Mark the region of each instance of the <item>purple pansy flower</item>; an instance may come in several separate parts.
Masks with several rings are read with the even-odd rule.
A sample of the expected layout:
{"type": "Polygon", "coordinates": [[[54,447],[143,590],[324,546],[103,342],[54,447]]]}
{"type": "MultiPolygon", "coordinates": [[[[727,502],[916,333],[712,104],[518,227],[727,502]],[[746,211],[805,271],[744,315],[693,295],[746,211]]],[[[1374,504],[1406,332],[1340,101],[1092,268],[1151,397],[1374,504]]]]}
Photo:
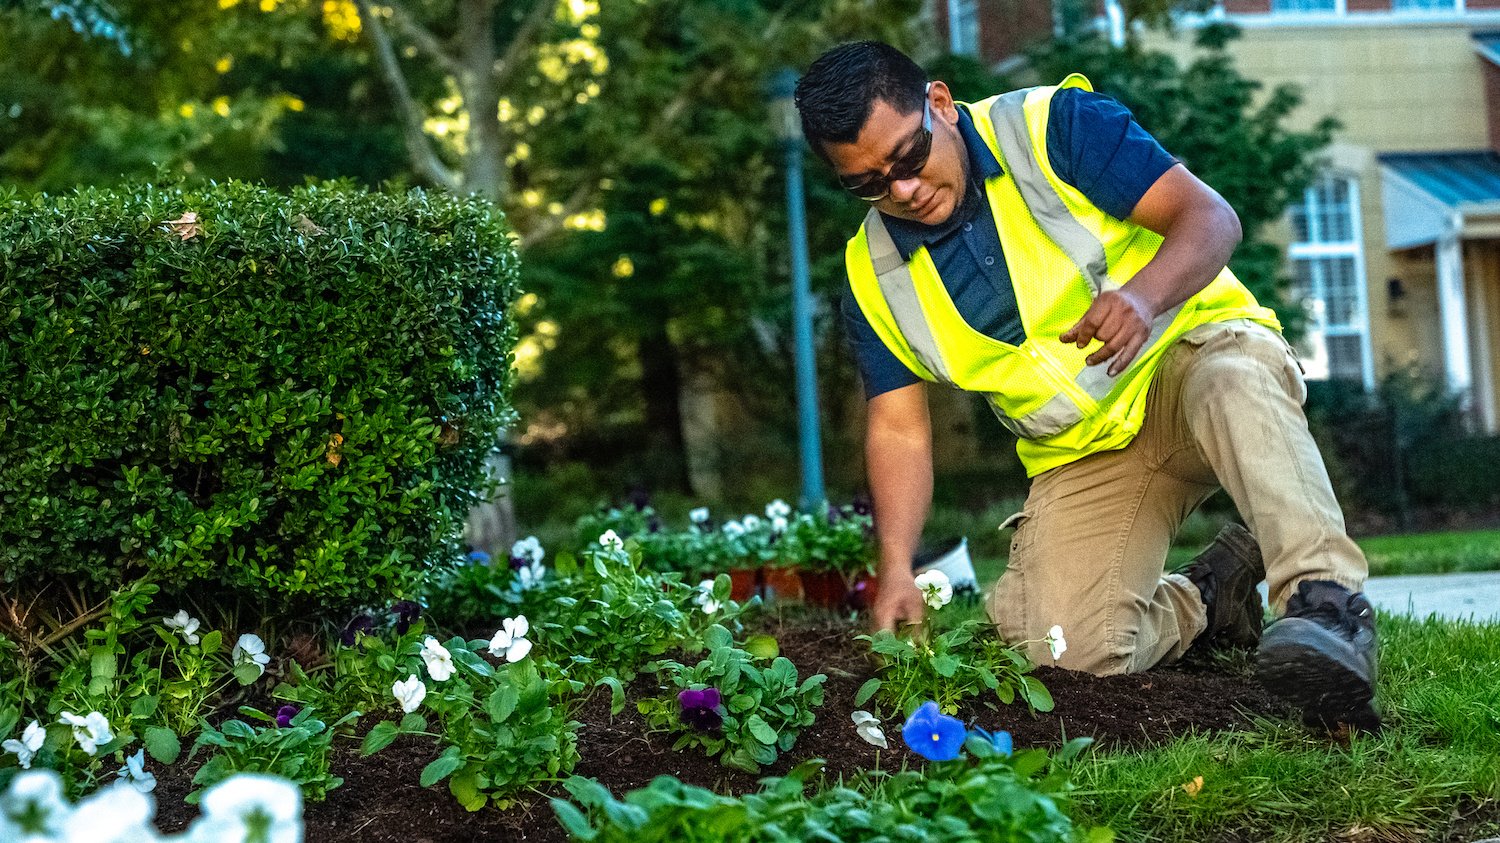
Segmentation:
{"type": "Polygon", "coordinates": [[[278,726],[284,728],[289,727],[293,718],[299,713],[300,709],[293,705],[283,705],[277,711],[275,717],[275,721],[278,726]]]}
{"type": "Polygon", "coordinates": [[[412,623],[421,616],[421,608],[418,603],[408,600],[397,601],[390,610],[397,616],[396,629],[398,634],[405,634],[412,623]]]}
{"type": "Polygon", "coordinates": [[[861,494],[854,498],[851,506],[855,514],[864,516],[873,514],[873,502],[867,495],[861,494]]]}
{"type": "Polygon", "coordinates": [[[911,750],[931,761],[947,761],[957,758],[967,734],[964,724],[956,718],[942,714],[936,702],[928,701],[918,708],[905,723],[902,732],[903,739],[911,750]]]}
{"type": "Polygon", "coordinates": [[[720,710],[722,700],[720,691],[714,687],[701,690],[684,690],[679,693],[678,699],[682,709],[681,716],[682,721],[701,731],[710,731],[717,730],[722,726],[723,716],[720,710]]]}
{"type": "Polygon", "coordinates": [[[350,620],[343,630],[340,636],[341,643],[347,646],[353,646],[356,642],[358,633],[370,634],[374,629],[374,620],[367,614],[359,614],[350,620]]]}

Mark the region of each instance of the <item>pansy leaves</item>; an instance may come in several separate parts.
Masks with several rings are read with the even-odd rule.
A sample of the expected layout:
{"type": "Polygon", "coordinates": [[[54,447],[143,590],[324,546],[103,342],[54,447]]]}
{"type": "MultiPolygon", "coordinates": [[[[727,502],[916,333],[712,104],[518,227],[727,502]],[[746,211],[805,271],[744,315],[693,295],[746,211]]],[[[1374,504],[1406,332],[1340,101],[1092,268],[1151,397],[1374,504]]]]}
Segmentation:
{"type": "Polygon", "coordinates": [[[450,746],[442,754],[427,765],[422,771],[419,782],[422,787],[428,787],[442,780],[459,769],[464,763],[460,748],[456,746],[450,746]]]}
{"type": "Polygon", "coordinates": [[[399,734],[399,730],[396,724],[390,721],[386,721],[375,725],[366,735],[361,746],[361,755],[367,756],[377,753],[389,746],[399,734]]]}

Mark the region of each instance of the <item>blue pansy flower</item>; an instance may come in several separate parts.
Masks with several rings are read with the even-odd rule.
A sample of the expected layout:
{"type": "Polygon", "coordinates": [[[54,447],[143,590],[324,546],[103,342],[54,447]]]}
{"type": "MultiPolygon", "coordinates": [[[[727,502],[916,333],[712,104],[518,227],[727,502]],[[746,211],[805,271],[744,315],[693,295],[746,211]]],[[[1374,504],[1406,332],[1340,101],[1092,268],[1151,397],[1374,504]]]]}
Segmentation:
{"type": "Polygon", "coordinates": [[[973,727],[971,734],[983,740],[1000,755],[1009,756],[1013,753],[1013,741],[1012,736],[1008,731],[1000,730],[992,733],[979,727],[973,727]]]}
{"type": "Polygon", "coordinates": [[[903,739],[911,750],[930,761],[945,761],[957,758],[967,734],[964,724],[956,718],[942,714],[937,704],[928,700],[907,719],[902,731],[903,739]]]}

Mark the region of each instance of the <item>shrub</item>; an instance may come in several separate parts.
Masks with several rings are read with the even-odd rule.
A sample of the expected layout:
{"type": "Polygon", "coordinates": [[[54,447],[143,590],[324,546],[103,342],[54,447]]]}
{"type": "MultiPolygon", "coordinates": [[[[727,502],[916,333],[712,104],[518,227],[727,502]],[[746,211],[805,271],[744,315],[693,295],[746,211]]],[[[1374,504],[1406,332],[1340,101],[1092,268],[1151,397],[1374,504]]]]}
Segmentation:
{"type": "Polygon", "coordinates": [[[146,574],[169,587],[201,582],[313,603],[353,603],[408,590],[425,566],[460,556],[462,520],[485,492],[482,463],[511,417],[509,355],[515,336],[509,313],[519,266],[500,214],[488,202],[413,191],[402,195],[370,193],[337,185],[306,186],[285,195],[241,182],[193,188],[90,189],[63,196],[0,197],[0,420],[0,583],[47,576],[114,584],[146,574]]]}

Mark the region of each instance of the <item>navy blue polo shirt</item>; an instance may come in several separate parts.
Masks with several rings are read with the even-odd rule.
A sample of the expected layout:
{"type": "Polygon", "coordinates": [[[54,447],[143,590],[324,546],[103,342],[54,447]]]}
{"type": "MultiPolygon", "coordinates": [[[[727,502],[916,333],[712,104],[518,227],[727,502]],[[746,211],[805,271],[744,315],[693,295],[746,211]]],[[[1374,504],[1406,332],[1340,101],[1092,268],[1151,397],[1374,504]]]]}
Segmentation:
{"type": "MultiPolygon", "coordinates": [[[[1001,165],[979,135],[966,107],[960,106],[958,127],[968,152],[970,181],[961,204],[946,222],[933,226],[887,216],[883,218],[901,256],[909,260],[918,247],[926,245],[947,290],[964,320],[980,333],[1019,346],[1025,336],[994,218],[984,194],[983,180],[1003,173],[1001,165]]],[[[1101,210],[1119,219],[1128,218],[1143,195],[1176,161],[1133,118],[1129,110],[1112,98],[1075,88],[1065,88],[1054,94],[1049,115],[1046,150],[1056,175],[1080,191],[1101,210]]],[[[846,335],[857,360],[867,399],[921,380],[881,342],[850,292],[846,290],[841,307],[846,335]]]]}

